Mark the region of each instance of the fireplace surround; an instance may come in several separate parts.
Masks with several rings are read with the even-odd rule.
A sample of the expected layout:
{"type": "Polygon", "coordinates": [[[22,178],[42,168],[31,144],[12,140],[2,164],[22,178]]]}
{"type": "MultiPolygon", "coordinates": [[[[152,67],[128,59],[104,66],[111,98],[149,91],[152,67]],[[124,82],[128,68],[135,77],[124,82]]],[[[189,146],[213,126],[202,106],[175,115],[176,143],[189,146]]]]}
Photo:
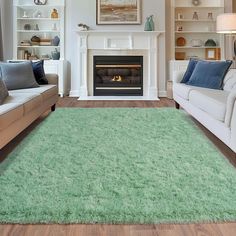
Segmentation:
{"type": "Polygon", "coordinates": [[[123,56],[117,55],[119,56],[94,56],[94,77],[93,85],[94,89],[94,96],[143,96],[143,56],[123,56]]]}
{"type": "MultiPolygon", "coordinates": [[[[164,70],[161,70],[164,64],[164,60],[163,54],[159,54],[164,50],[161,47],[160,40],[163,43],[164,36],[163,31],[152,31],[148,32],[132,30],[128,31],[123,30],[119,31],[111,30],[108,31],[92,30],[90,31],[76,31],[77,37],[77,43],[75,49],[78,53],[75,53],[74,67],[72,65],[72,76],[70,96],[75,97],[79,97],[79,100],[159,100],[159,95],[162,95],[164,91],[160,91],[159,84],[162,83],[164,70]],[[105,95],[103,86],[103,95],[96,94],[94,87],[94,56],[139,56],[143,57],[143,66],[142,85],[137,88],[135,92],[133,88],[133,96],[129,90],[129,95],[122,93],[114,94],[114,87],[113,90],[113,95],[105,95]],[[159,41],[159,37],[163,34],[163,35],[159,41]],[[140,93],[140,87],[142,91],[140,93]]],[[[114,81],[117,84],[123,80],[117,75],[119,77],[114,77],[114,81]]]]}

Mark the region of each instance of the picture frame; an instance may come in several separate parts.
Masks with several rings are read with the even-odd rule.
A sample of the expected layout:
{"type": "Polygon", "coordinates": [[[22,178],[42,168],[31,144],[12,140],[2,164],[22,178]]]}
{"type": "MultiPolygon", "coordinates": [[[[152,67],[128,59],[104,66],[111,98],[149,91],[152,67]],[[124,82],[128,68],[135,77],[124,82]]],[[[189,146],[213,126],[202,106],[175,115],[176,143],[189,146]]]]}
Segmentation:
{"type": "Polygon", "coordinates": [[[221,58],[221,53],[220,48],[206,48],[205,50],[205,54],[206,60],[220,60],[221,58]]]}
{"type": "Polygon", "coordinates": [[[96,24],[99,25],[140,25],[141,23],[141,0],[96,0],[96,24]]]}

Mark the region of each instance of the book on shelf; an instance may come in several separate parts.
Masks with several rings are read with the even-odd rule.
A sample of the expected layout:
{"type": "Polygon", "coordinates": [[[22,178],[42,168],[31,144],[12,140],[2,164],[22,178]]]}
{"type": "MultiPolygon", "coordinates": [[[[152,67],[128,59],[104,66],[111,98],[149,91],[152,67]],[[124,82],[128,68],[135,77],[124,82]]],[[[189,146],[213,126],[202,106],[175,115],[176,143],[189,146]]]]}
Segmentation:
{"type": "Polygon", "coordinates": [[[51,41],[49,42],[40,42],[40,44],[38,45],[43,46],[51,46],[52,45],[51,41]]]}

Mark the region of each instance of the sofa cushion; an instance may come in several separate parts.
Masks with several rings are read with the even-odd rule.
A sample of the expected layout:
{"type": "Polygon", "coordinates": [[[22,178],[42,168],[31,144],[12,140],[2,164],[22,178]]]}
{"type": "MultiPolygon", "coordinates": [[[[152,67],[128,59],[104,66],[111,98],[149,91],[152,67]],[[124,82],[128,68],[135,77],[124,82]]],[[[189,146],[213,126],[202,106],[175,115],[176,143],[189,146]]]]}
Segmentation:
{"type": "Polygon", "coordinates": [[[187,83],[191,77],[192,74],[196,66],[199,61],[199,60],[192,58],[190,60],[186,71],[181,82],[182,83],[187,83]]]}
{"type": "Polygon", "coordinates": [[[223,89],[226,91],[230,91],[236,88],[236,69],[230,69],[226,75],[224,81],[223,85],[223,89]]]}
{"type": "Polygon", "coordinates": [[[36,80],[39,85],[43,85],[48,84],[48,79],[47,81],[46,75],[44,69],[44,62],[43,60],[39,60],[41,61],[32,62],[32,66],[34,74],[36,80]]]}
{"type": "Polygon", "coordinates": [[[41,95],[33,93],[19,93],[12,91],[9,92],[9,97],[5,100],[4,104],[13,103],[23,105],[24,109],[24,115],[25,115],[36,108],[38,108],[41,104],[42,106],[42,101],[43,99],[41,95]]]}
{"type": "Polygon", "coordinates": [[[182,98],[186,100],[189,100],[189,96],[190,92],[194,87],[193,86],[189,86],[185,84],[181,83],[174,83],[173,86],[174,93],[181,97],[182,98]]]}
{"type": "Polygon", "coordinates": [[[23,62],[19,63],[0,63],[1,74],[2,78],[5,83],[8,90],[22,89],[27,88],[32,88],[39,87],[39,86],[35,79],[32,67],[31,62],[23,62]]]}
{"type": "Polygon", "coordinates": [[[193,90],[190,92],[189,99],[190,103],[203,111],[207,113],[211,116],[220,121],[224,121],[225,119],[227,103],[227,99],[229,95],[229,92],[220,90],[205,89],[207,90],[193,90]]]}
{"type": "Polygon", "coordinates": [[[3,104],[4,100],[8,97],[8,94],[9,96],[7,88],[3,80],[0,78],[0,105],[3,104]]]}
{"type": "Polygon", "coordinates": [[[0,106],[0,130],[2,130],[6,128],[14,122],[22,118],[24,113],[24,109],[23,105],[18,104],[14,103],[7,103],[0,106]]]}
{"type": "Polygon", "coordinates": [[[190,100],[189,99],[190,92],[193,90],[202,91],[206,90],[207,92],[209,89],[193,86],[190,86],[182,83],[174,83],[173,86],[174,93],[181,97],[182,98],[186,100],[190,100]]]}
{"type": "Polygon", "coordinates": [[[218,90],[222,89],[223,81],[232,63],[232,61],[199,61],[196,66],[189,80],[186,84],[188,85],[201,87],[213,89],[218,89],[218,90]]]}
{"type": "Polygon", "coordinates": [[[41,94],[43,98],[43,101],[49,100],[47,99],[49,98],[57,94],[58,94],[58,89],[56,85],[41,85],[41,86],[37,88],[25,89],[18,90],[14,90],[15,93],[31,93],[40,95],[41,94]]]}

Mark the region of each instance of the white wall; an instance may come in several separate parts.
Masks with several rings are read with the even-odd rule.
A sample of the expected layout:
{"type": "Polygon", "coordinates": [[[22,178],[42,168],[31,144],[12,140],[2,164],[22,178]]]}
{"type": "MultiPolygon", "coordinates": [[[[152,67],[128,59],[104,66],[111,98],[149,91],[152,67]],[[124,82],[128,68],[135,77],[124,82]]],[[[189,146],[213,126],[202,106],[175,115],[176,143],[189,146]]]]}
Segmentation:
{"type": "MultiPolygon", "coordinates": [[[[78,29],[78,23],[83,23],[88,25],[92,29],[102,30],[103,29],[107,30],[111,29],[115,30],[124,29],[133,29],[142,30],[144,29],[145,21],[146,17],[150,15],[154,15],[155,25],[155,30],[165,31],[165,0],[142,0],[142,25],[138,25],[108,26],[100,26],[96,25],[96,0],[67,0],[66,3],[66,57],[69,61],[72,67],[72,74],[77,74],[73,72],[73,70],[79,69],[73,63],[75,60],[76,55],[75,46],[76,35],[74,31],[78,29]]],[[[165,54],[166,56],[165,47],[165,35],[162,35],[160,39],[160,48],[159,48],[161,56],[160,65],[160,71],[159,90],[162,95],[166,90],[166,63],[165,54]]]]}
{"type": "MultiPolygon", "coordinates": [[[[73,63],[76,52],[75,51],[75,43],[76,37],[74,32],[77,28],[77,24],[82,22],[88,25],[93,29],[126,29],[132,29],[143,30],[145,22],[146,17],[152,14],[154,15],[155,24],[156,30],[165,31],[165,0],[142,0],[142,25],[124,26],[96,26],[96,0],[66,0],[66,22],[65,26],[66,38],[66,58],[69,63],[68,78],[70,78],[71,70],[78,69],[73,63]]],[[[11,59],[13,54],[12,45],[12,31],[13,19],[12,15],[13,5],[12,0],[0,0],[4,4],[3,16],[4,20],[3,25],[4,55],[4,60],[11,59]]],[[[166,53],[165,48],[165,34],[160,39],[161,46],[160,47],[160,52],[162,56],[160,63],[160,73],[159,90],[162,92],[166,90],[166,61],[165,57],[166,53]]]]}
{"type": "MultiPolygon", "coordinates": [[[[75,56],[74,45],[75,47],[75,37],[73,31],[77,28],[77,24],[82,22],[87,24],[93,29],[100,29],[104,28],[109,29],[114,28],[119,29],[124,27],[127,28],[136,28],[142,30],[144,27],[145,17],[154,13],[155,17],[155,24],[157,30],[166,30],[166,38],[162,37],[161,42],[162,43],[161,52],[163,56],[163,60],[161,69],[163,72],[160,84],[160,90],[165,90],[166,76],[168,79],[168,62],[171,57],[170,54],[170,10],[170,0],[143,0],[143,24],[140,26],[96,26],[96,0],[66,0],[66,58],[68,59],[69,63],[68,77],[70,78],[70,72],[71,62],[73,65],[73,56],[75,56]],[[166,12],[165,9],[165,4],[166,6],[166,12]]],[[[2,4],[4,8],[3,11],[3,29],[4,51],[4,59],[11,59],[13,54],[12,45],[12,0],[0,0],[0,4],[2,4]]],[[[236,0],[225,0],[226,10],[228,12],[232,10],[232,1],[236,7],[236,0]]]]}
{"type": "Polygon", "coordinates": [[[13,11],[12,4],[13,6],[12,0],[0,0],[1,11],[2,17],[2,28],[3,46],[3,52],[4,60],[11,59],[13,54],[13,46],[12,48],[13,42],[13,32],[12,34],[13,29],[12,24],[13,26],[13,11]]]}

